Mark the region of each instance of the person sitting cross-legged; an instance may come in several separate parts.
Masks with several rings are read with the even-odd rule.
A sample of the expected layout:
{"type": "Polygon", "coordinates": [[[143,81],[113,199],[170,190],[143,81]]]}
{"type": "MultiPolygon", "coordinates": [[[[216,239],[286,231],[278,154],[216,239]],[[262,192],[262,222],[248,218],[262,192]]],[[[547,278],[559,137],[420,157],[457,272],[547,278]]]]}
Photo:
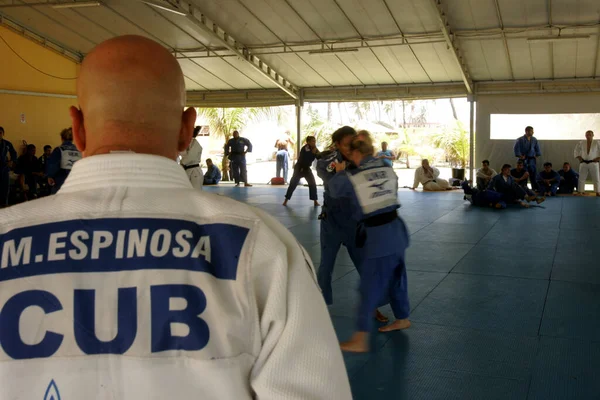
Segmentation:
{"type": "Polygon", "coordinates": [[[492,178],[497,175],[497,172],[493,169],[489,167],[489,160],[482,160],[482,168],[478,169],[477,172],[476,177],[477,189],[481,190],[485,190],[489,184],[492,178]]]}
{"type": "Polygon", "coordinates": [[[204,175],[203,185],[217,185],[221,181],[222,177],[221,172],[217,166],[212,162],[212,159],[208,158],[210,159],[206,159],[207,169],[206,173],[204,175]]]}
{"type": "Polygon", "coordinates": [[[517,203],[524,207],[529,207],[528,202],[536,201],[538,204],[544,201],[544,198],[538,198],[534,195],[528,195],[522,187],[516,183],[514,179],[510,174],[511,166],[508,164],[504,164],[501,170],[501,174],[495,176],[491,181],[487,189],[497,192],[503,195],[502,201],[509,203],[517,203]]]}
{"type": "Polygon", "coordinates": [[[559,194],[573,194],[578,189],[579,175],[577,172],[572,169],[570,163],[565,162],[562,169],[558,171],[560,177],[560,181],[558,191],[559,194]]]}
{"type": "Polygon", "coordinates": [[[539,189],[539,192],[546,196],[554,196],[557,194],[558,188],[560,181],[560,176],[557,172],[552,169],[552,163],[546,162],[544,165],[544,169],[538,173],[537,181],[539,189]]]}

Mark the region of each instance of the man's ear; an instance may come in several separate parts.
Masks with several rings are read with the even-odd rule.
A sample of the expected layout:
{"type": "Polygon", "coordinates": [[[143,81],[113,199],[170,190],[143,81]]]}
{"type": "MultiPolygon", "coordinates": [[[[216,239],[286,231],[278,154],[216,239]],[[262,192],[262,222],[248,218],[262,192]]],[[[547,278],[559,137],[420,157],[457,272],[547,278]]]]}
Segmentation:
{"type": "Polygon", "coordinates": [[[86,146],[86,134],[84,124],[84,118],[81,110],[71,105],[69,111],[72,123],[73,139],[76,146],[81,153],[84,153],[86,146]]]}
{"type": "Polygon", "coordinates": [[[181,152],[187,149],[193,138],[193,132],[197,116],[196,111],[194,107],[190,107],[182,113],[182,118],[181,129],[179,133],[178,146],[178,151],[181,152]]]}

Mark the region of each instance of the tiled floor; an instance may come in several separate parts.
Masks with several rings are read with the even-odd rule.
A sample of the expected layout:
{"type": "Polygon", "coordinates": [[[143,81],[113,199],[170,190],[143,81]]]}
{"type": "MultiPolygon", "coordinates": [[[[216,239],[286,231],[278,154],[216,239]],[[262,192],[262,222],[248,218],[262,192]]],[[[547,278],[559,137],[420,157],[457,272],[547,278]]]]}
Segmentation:
{"type": "MultiPolygon", "coordinates": [[[[407,263],[413,326],[408,331],[373,335],[371,354],[344,356],[355,399],[486,399],[600,399],[600,199],[564,197],[547,199],[542,208],[497,210],[476,208],[463,201],[461,193],[423,193],[402,190],[399,194],[402,204],[400,213],[412,234],[407,263]]],[[[298,188],[287,208],[281,206],[285,189],[273,187],[236,188],[224,185],[205,189],[260,207],[277,217],[304,245],[318,267],[320,256],[318,210],[311,206],[306,188],[298,188]]],[[[358,276],[346,251],[342,249],[337,261],[333,287],[335,304],[329,308],[339,338],[347,339],[354,328],[358,276]]],[[[383,311],[392,317],[388,306],[383,311]]]]}

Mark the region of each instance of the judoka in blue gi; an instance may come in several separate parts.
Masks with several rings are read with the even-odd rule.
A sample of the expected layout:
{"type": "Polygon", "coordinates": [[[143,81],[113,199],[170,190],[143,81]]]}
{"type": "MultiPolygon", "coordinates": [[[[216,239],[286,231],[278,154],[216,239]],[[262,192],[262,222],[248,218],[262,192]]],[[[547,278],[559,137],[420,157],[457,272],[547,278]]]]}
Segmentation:
{"type": "Polygon", "coordinates": [[[527,195],[535,196],[535,192],[530,189],[527,185],[528,180],[529,176],[529,172],[525,168],[524,162],[522,160],[518,160],[517,163],[516,168],[511,169],[511,175],[514,179],[516,183],[522,187],[525,191],[527,195]]]}
{"type": "Polygon", "coordinates": [[[537,197],[534,195],[528,195],[523,187],[517,184],[511,174],[511,166],[508,164],[504,164],[501,170],[501,174],[495,176],[491,181],[487,189],[500,193],[502,196],[502,201],[508,204],[518,203],[524,207],[529,207],[528,202],[536,201],[538,204],[546,200],[542,197],[537,197]]]}
{"type": "Polygon", "coordinates": [[[66,128],[61,131],[62,144],[54,149],[50,157],[47,162],[46,173],[48,177],[48,182],[52,187],[51,194],[55,194],[58,192],[70,173],[74,163],[81,159],[82,155],[74,144],[72,128],[66,128]]]}
{"type": "Polygon", "coordinates": [[[206,159],[207,169],[206,173],[204,175],[203,181],[203,185],[217,185],[221,181],[222,177],[221,172],[217,166],[213,162],[211,158],[206,159]]]}
{"type": "Polygon", "coordinates": [[[492,207],[500,209],[506,208],[506,202],[503,201],[503,196],[499,193],[492,190],[486,190],[488,189],[481,190],[471,187],[469,181],[464,181],[461,185],[464,192],[464,199],[470,202],[472,205],[482,207],[492,207]]]}
{"type": "Polygon", "coordinates": [[[357,168],[346,170],[346,162],[335,163],[336,174],[329,181],[330,196],[335,199],[350,199],[350,204],[355,220],[360,221],[357,236],[357,245],[364,249],[364,262],[361,269],[360,300],[358,315],[357,330],[348,342],[342,343],[342,350],[353,352],[368,352],[368,337],[373,327],[372,310],[383,302],[388,296],[396,321],[378,330],[385,332],[407,328],[411,325],[409,320],[410,308],[407,289],[407,279],[405,263],[405,255],[409,242],[408,232],[404,223],[397,214],[397,210],[400,206],[397,199],[398,179],[392,168],[385,165],[384,160],[373,158],[373,146],[369,135],[363,135],[352,140],[350,158],[357,168]]]}
{"type": "Polygon", "coordinates": [[[554,196],[557,194],[558,188],[560,181],[560,176],[557,172],[552,169],[552,163],[548,162],[544,163],[544,170],[538,174],[538,183],[539,191],[546,196],[554,196]]]}
{"type": "Polygon", "coordinates": [[[525,135],[517,139],[514,145],[514,156],[523,161],[525,168],[528,172],[532,188],[534,191],[538,191],[538,185],[536,181],[537,175],[537,166],[536,168],[537,157],[541,157],[541,152],[538,141],[534,136],[534,128],[528,125],[525,129],[525,135]]]}
{"type": "Polygon", "coordinates": [[[0,208],[8,206],[8,199],[10,184],[10,178],[9,174],[11,166],[17,162],[17,153],[12,143],[4,139],[4,128],[0,127],[0,208]]]}
{"type": "Polygon", "coordinates": [[[560,180],[558,192],[560,194],[572,194],[578,190],[579,180],[579,174],[571,168],[571,163],[565,162],[562,169],[558,171],[560,176],[560,180]]]}
{"type": "Polygon", "coordinates": [[[306,144],[301,148],[288,189],[287,189],[283,205],[287,207],[287,203],[291,198],[301,178],[303,178],[307,181],[309,188],[309,198],[312,200],[315,207],[319,207],[317,192],[316,182],[313,174],[311,168],[313,161],[319,156],[319,152],[316,146],[316,138],[313,136],[306,136],[306,144]]]}
{"type": "MultiPolygon", "coordinates": [[[[349,198],[332,198],[329,191],[329,180],[336,175],[336,164],[348,159],[350,152],[350,143],[357,134],[353,128],[345,126],[335,131],[332,135],[332,143],[330,150],[322,152],[317,162],[317,175],[322,179],[324,187],[324,202],[322,208],[322,212],[320,216],[320,234],[321,258],[317,276],[325,301],[329,305],[333,304],[332,283],[332,276],[337,254],[341,246],[345,245],[352,262],[360,275],[364,255],[363,249],[356,246],[356,235],[358,222],[352,210],[348,205],[349,198]]],[[[381,322],[387,322],[387,318],[377,310],[375,310],[376,319],[381,322]]]]}
{"type": "Polygon", "coordinates": [[[252,186],[248,181],[247,177],[246,160],[245,156],[247,152],[252,152],[252,144],[248,139],[240,137],[239,133],[236,129],[233,133],[233,138],[229,139],[224,148],[225,154],[230,161],[230,167],[233,179],[238,187],[242,181],[246,187],[252,186]]]}

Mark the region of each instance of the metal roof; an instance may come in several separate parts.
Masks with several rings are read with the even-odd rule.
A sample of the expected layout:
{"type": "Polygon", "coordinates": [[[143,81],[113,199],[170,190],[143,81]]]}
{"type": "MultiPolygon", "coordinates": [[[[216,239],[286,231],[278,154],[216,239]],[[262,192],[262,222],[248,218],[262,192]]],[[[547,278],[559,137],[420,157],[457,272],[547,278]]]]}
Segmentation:
{"type": "Polygon", "coordinates": [[[154,39],[172,51],[181,64],[189,91],[200,91],[195,98],[205,98],[221,91],[241,91],[253,97],[256,90],[277,89],[293,101],[304,93],[331,91],[330,99],[341,90],[392,90],[403,87],[440,85],[460,89],[456,94],[468,94],[480,85],[498,81],[513,85],[522,81],[577,79],[579,87],[590,88],[599,73],[600,2],[596,0],[300,0],[164,0],[150,1],[178,11],[183,15],[160,9],[138,0],[103,0],[98,7],[55,8],[51,5],[72,0],[44,2],[39,0],[0,0],[0,14],[6,23],[22,26],[64,48],[68,54],[86,54],[97,44],[111,37],[126,34],[138,34],[154,39]],[[531,38],[578,35],[583,38],[532,42],[531,38]]]}

